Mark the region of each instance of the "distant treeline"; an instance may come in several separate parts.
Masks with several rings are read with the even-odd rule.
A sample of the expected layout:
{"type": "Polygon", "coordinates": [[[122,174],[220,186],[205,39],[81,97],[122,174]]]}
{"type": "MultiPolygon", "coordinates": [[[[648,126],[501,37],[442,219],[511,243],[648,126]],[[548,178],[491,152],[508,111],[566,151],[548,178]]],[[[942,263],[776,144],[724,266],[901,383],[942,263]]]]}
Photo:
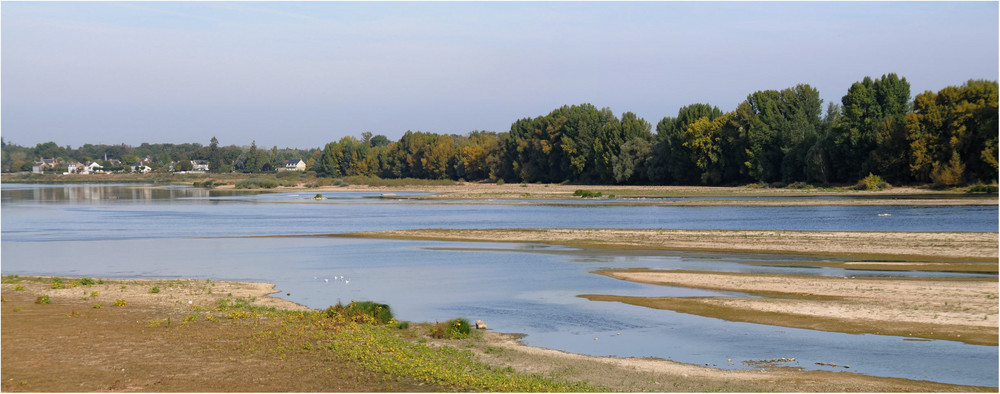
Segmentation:
{"type": "Polygon", "coordinates": [[[830,102],[825,112],[818,91],[805,83],[785,89],[753,92],[730,113],[709,104],[691,104],[680,109],[676,117],[664,117],[655,126],[627,111],[618,119],[609,108],[599,109],[590,104],[564,106],[542,116],[517,120],[508,132],[474,131],[464,136],[407,131],[397,142],[365,131],[360,139],[348,136],[314,150],[240,148],[235,146],[219,147],[215,138],[208,147],[197,144],[144,144],[139,147],[86,145],[75,150],[59,147],[54,143],[39,144],[35,149],[4,145],[3,157],[4,171],[16,170],[20,162],[40,157],[99,158],[104,154],[155,157],[162,163],[181,158],[211,160],[213,171],[257,172],[276,167],[285,159],[302,158],[320,177],[373,176],[388,178],[499,180],[510,182],[557,182],[620,184],[726,185],[754,183],[852,183],[873,173],[892,183],[932,183],[942,186],[995,182],[998,174],[998,82],[972,79],[964,84],[918,94],[911,102],[909,82],[893,73],[874,79],[867,77],[853,84],[839,104],[830,102]]]}

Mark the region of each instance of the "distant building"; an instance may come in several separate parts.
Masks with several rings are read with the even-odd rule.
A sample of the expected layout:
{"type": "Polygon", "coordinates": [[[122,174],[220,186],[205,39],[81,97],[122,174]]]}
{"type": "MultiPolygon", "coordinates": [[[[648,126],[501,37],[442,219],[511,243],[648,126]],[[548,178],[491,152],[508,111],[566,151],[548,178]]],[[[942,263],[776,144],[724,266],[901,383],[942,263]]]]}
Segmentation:
{"type": "Polygon", "coordinates": [[[42,158],[37,162],[34,163],[32,169],[32,173],[40,174],[48,170],[54,170],[61,162],[56,158],[46,159],[42,158]]]}
{"type": "Polygon", "coordinates": [[[201,171],[206,172],[210,171],[210,162],[205,160],[191,160],[192,166],[192,171],[201,171]]]}
{"type": "Polygon", "coordinates": [[[283,163],[285,164],[283,170],[288,171],[305,171],[306,165],[304,161],[300,159],[294,159],[292,160],[287,160],[283,163]]]}
{"type": "Polygon", "coordinates": [[[137,162],[132,165],[131,166],[131,171],[134,173],[141,173],[143,174],[148,173],[152,170],[151,169],[150,167],[145,165],[141,162],[137,162]]]}

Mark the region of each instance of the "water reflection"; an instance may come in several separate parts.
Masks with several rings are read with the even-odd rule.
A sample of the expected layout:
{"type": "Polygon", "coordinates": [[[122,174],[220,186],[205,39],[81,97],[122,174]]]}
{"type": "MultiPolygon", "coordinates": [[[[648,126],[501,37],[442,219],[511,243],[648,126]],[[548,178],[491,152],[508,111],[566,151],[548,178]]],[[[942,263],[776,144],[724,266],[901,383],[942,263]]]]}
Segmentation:
{"type": "Polygon", "coordinates": [[[176,186],[134,185],[30,185],[4,184],[0,190],[0,202],[7,204],[15,202],[23,203],[28,202],[48,203],[55,202],[74,204],[97,204],[122,200],[134,203],[150,203],[157,200],[170,201],[182,199],[192,199],[197,200],[223,197],[246,196],[255,196],[261,193],[256,191],[221,190],[176,186]]]}

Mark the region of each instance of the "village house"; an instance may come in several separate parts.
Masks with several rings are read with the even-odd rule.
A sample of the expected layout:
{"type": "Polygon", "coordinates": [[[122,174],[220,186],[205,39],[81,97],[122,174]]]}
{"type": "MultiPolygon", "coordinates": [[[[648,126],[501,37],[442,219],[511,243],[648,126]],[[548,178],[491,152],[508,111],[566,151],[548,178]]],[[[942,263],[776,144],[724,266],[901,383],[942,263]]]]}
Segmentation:
{"type": "Polygon", "coordinates": [[[192,170],[195,171],[201,171],[206,172],[210,171],[210,166],[209,164],[210,162],[206,160],[191,160],[192,166],[192,170]]]}
{"type": "Polygon", "coordinates": [[[103,166],[96,162],[91,162],[86,166],[87,168],[87,172],[90,173],[103,173],[103,166]]]}
{"type": "Polygon", "coordinates": [[[289,171],[306,171],[306,165],[304,161],[300,159],[294,159],[292,160],[287,160],[284,162],[285,166],[282,170],[289,171]]]}
{"type": "Polygon", "coordinates": [[[72,162],[67,164],[67,171],[63,174],[90,174],[90,168],[80,162],[72,162]]]}
{"type": "Polygon", "coordinates": [[[134,173],[141,173],[143,174],[148,173],[151,171],[151,167],[145,165],[141,162],[137,162],[132,165],[131,166],[131,171],[134,173]]]}
{"type": "Polygon", "coordinates": [[[40,174],[47,170],[55,170],[60,163],[59,159],[55,158],[47,159],[42,158],[39,161],[34,163],[32,167],[32,173],[40,174]]]}

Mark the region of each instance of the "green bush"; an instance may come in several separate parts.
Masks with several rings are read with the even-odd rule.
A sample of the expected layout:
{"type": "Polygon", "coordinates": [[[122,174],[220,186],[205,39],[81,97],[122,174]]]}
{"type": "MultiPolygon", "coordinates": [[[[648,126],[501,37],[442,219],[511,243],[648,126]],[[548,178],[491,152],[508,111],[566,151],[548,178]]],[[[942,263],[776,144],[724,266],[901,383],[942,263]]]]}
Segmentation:
{"type": "Polygon", "coordinates": [[[998,185],[975,185],[977,186],[972,186],[967,189],[965,193],[972,194],[998,194],[998,185]]]}
{"type": "Polygon", "coordinates": [[[262,188],[266,189],[271,188],[275,188],[279,186],[277,179],[269,178],[255,177],[240,181],[235,184],[235,189],[251,189],[262,188]]]}
{"type": "Polygon", "coordinates": [[[150,289],[149,293],[154,294],[161,292],[159,288],[155,286],[150,289]]]}
{"type": "Polygon", "coordinates": [[[376,319],[380,323],[385,324],[394,319],[389,305],[368,301],[352,301],[346,308],[347,311],[370,316],[376,319]]]}
{"type": "Polygon", "coordinates": [[[459,318],[436,324],[434,329],[430,335],[435,338],[458,339],[467,337],[471,331],[471,326],[468,320],[463,318],[459,318]]]}
{"type": "Polygon", "coordinates": [[[301,174],[297,171],[281,171],[277,173],[276,178],[281,179],[291,179],[298,180],[301,174]]]}
{"type": "Polygon", "coordinates": [[[52,303],[51,302],[51,298],[47,295],[43,295],[36,298],[35,303],[38,304],[44,305],[52,303]]]}
{"type": "Polygon", "coordinates": [[[793,189],[812,189],[816,188],[812,185],[804,182],[794,182],[796,183],[789,184],[786,188],[793,189]]]}
{"type": "Polygon", "coordinates": [[[79,280],[80,285],[86,286],[90,286],[95,284],[95,282],[93,279],[89,278],[83,278],[79,280]]]}
{"type": "Polygon", "coordinates": [[[602,192],[593,192],[588,190],[584,190],[580,189],[582,190],[576,190],[573,195],[578,196],[582,198],[597,198],[602,196],[602,192]]]}
{"type": "Polygon", "coordinates": [[[862,179],[853,187],[857,190],[866,190],[870,191],[881,190],[885,189],[891,186],[880,176],[869,173],[869,175],[862,179]]]}

